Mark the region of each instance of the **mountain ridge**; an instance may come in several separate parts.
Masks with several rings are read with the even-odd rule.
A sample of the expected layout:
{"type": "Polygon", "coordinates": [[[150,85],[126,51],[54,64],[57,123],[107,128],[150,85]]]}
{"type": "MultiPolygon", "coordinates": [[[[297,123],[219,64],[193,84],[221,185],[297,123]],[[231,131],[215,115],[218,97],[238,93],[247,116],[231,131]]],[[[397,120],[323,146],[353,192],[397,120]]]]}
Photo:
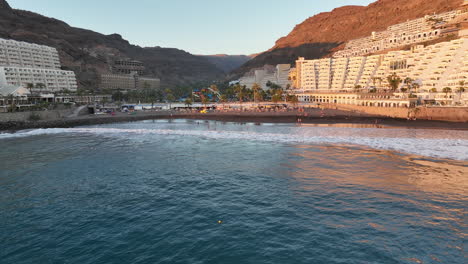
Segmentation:
{"type": "Polygon", "coordinates": [[[233,55],[221,54],[218,54],[214,55],[196,55],[203,57],[207,59],[218,68],[223,70],[226,73],[228,73],[235,69],[236,69],[251,59],[253,59],[249,56],[245,55],[233,55]]]}
{"type": "Polygon", "coordinates": [[[218,68],[206,58],[193,55],[185,51],[176,48],[144,47],[133,45],[118,34],[105,35],[91,30],[74,27],[62,21],[28,11],[11,8],[7,1],[0,0],[0,38],[12,39],[54,47],[58,50],[63,69],[73,70],[76,74],[80,89],[96,89],[98,85],[98,78],[100,74],[109,73],[111,66],[106,58],[113,57],[133,59],[144,62],[147,69],[147,75],[156,76],[161,78],[162,85],[171,87],[204,81],[212,81],[224,77],[224,71],[218,68]]]}

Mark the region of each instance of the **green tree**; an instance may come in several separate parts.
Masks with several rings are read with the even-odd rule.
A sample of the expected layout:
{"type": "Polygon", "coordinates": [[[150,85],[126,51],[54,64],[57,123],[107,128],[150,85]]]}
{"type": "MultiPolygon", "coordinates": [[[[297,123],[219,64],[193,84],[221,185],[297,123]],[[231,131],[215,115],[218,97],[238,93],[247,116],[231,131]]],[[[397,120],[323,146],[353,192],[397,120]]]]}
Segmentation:
{"type": "Polygon", "coordinates": [[[11,94],[8,96],[9,100],[9,110],[10,112],[14,112],[16,111],[16,107],[15,98],[13,94],[11,94]]]}
{"type": "Polygon", "coordinates": [[[299,101],[298,97],[295,95],[288,95],[288,101],[294,105],[292,106],[297,106],[297,105],[299,101]]]}
{"type": "Polygon", "coordinates": [[[166,100],[168,101],[169,105],[169,109],[172,109],[172,102],[176,101],[175,100],[175,98],[173,94],[171,93],[170,93],[166,95],[166,100]]]}
{"type": "Polygon", "coordinates": [[[394,73],[393,74],[388,76],[387,79],[388,82],[390,87],[394,93],[396,91],[402,82],[402,79],[394,73]]]}
{"type": "Polygon", "coordinates": [[[446,94],[445,97],[446,98],[448,98],[448,94],[452,92],[452,89],[449,87],[445,87],[441,90],[446,94]]]}
{"type": "Polygon", "coordinates": [[[239,102],[242,103],[245,95],[245,91],[244,86],[243,88],[240,84],[236,84],[234,87],[234,91],[239,102]]]}
{"type": "Polygon", "coordinates": [[[259,92],[261,89],[260,85],[259,85],[256,83],[254,83],[252,87],[254,102],[256,102],[260,100],[259,94],[260,96],[259,92]]]}
{"type": "Polygon", "coordinates": [[[278,89],[274,91],[272,97],[272,102],[276,104],[282,100],[282,90],[280,89],[278,89]]]}
{"type": "Polygon", "coordinates": [[[34,87],[34,84],[32,83],[28,83],[27,82],[26,87],[29,91],[31,93],[31,95],[33,91],[32,91],[34,87]]]}
{"type": "Polygon", "coordinates": [[[405,85],[406,83],[407,90],[410,91],[412,91],[410,90],[414,87],[412,85],[414,81],[412,78],[409,77],[405,78],[404,83],[405,85]]]}
{"type": "Polygon", "coordinates": [[[184,103],[187,107],[191,107],[191,106],[193,103],[191,99],[189,98],[187,98],[184,103]]]}
{"type": "Polygon", "coordinates": [[[122,92],[119,90],[115,91],[112,95],[112,100],[115,101],[120,102],[124,100],[124,96],[122,92]]]}

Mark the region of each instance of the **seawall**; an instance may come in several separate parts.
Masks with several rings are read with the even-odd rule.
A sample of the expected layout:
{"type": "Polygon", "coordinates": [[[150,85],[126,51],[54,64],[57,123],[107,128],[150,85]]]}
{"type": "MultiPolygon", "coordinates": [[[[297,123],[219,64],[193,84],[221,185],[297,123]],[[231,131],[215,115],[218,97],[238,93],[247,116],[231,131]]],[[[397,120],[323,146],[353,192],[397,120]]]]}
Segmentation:
{"type": "Polygon", "coordinates": [[[75,108],[71,108],[67,109],[56,110],[36,111],[19,112],[5,113],[0,113],[0,122],[26,122],[30,120],[31,116],[36,116],[40,120],[55,120],[65,118],[73,113],[75,108]]]}
{"type": "Polygon", "coordinates": [[[454,122],[468,122],[468,107],[428,107],[406,108],[379,107],[367,106],[345,105],[339,104],[330,104],[324,106],[328,108],[337,109],[356,112],[385,117],[398,118],[402,119],[413,118],[425,120],[432,120],[454,122]]]}

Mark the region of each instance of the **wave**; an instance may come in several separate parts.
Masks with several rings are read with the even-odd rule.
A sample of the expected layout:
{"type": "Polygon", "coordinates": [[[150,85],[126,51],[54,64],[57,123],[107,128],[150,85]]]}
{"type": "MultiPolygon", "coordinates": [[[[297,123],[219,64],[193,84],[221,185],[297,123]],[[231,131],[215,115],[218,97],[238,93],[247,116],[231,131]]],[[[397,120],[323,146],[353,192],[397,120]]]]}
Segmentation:
{"type": "Polygon", "coordinates": [[[131,129],[109,128],[52,128],[50,129],[38,129],[13,133],[8,133],[0,134],[0,139],[6,139],[27,137],[43,135],[68,134],[89,134],[110,136],[134,134],[135,135],[162,135],[191,136],[215,139],[229,139],[292,144],[309,144],[330,145],[343,144],[369,147],[374,149],[395,151],[400,152],[436,158],[444,158],[464,161],[468,161],[468,140],[462,139],[432,138],[382,137],[360,135],[358,132],[355,136],[337,136],[332,134],[325,136],[318,136],[311,133],[278,133],[267,133],[248,131],[203,130],[160,129],[131,129]]]}

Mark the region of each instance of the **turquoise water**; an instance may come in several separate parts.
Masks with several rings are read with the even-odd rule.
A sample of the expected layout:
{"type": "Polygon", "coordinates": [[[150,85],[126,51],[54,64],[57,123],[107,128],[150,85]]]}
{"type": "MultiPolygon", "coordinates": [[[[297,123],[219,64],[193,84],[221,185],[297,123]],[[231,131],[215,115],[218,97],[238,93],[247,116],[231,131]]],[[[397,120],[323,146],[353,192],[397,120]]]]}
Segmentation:
{"type": "Polygon", "coordinates": [[[0,134],[0,245],[0,263],[465,263],[467,186],[468,132],[444,130],[384,129],[360,127],[297,126],[286,124],[241,124],[185,120],[169,121],[162,120],[75,128],[22,131],[15,134],[0,134]]]}

